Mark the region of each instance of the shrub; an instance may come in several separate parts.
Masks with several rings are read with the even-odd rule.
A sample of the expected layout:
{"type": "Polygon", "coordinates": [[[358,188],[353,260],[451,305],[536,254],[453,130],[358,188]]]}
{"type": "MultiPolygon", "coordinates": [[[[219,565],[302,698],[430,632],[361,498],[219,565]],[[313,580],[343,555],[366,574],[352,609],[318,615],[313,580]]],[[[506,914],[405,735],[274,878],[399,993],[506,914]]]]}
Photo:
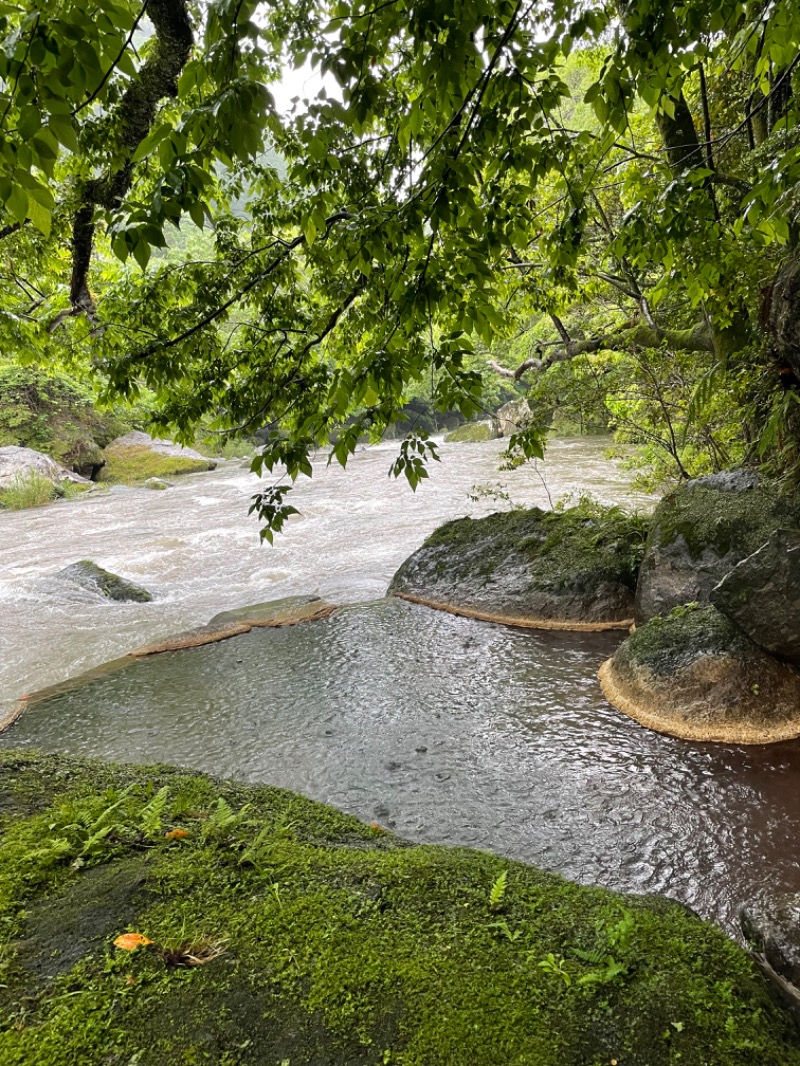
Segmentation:
{"type": "Polygon", "coordinates": [[[0,503],[5,508],[11,510],[19,510],[43,506],[53,501],[57,493],[56,487],[49,479],[34,470],[30,470],[16,474],[13,485],[0,492],[0,503]]]}

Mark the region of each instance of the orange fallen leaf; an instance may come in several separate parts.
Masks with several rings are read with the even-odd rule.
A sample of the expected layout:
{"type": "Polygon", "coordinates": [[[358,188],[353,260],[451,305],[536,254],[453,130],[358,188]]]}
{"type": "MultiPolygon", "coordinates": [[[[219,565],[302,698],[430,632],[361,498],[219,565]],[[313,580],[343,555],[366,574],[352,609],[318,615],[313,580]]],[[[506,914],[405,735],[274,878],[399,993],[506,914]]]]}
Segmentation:
{"type": "Polygon", "coordinates": [[[119,935],[113,942],[115,947],[128,951],[132,951],[141,946],[145,946],[153,943],[153,941],[142,934],[135,932],[119,935]]]}
{"type": "Polygon", "coordinates": [[[183,829],[177,828],[170,831],[165,834],[165,839],[169,840],[172,839],[183,839],[188,837],[189,833],[183,829]]]}
{"type": "Polygon", "coordinates": [[[374,822],[370,822],[370,827],[377,831],[382,833],[387,831],[383,827],[376,822],[372,821],[374,822]]]}

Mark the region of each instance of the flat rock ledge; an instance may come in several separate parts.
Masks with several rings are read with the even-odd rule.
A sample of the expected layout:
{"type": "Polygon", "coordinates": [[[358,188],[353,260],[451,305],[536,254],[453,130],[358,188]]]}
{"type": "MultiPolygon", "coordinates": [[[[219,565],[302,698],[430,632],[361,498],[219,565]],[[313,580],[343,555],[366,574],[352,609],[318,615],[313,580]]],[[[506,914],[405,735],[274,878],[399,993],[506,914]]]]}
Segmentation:
{"type": "Polygon", "coordinates": [[[218,614],[206,625],[176,635],[159,642],[136,649],[129,654],[138,657],[201,646],[225,640],[248,632],[254,628],[280,628],[323,619],[336,610],[335,606],[317,597],[300,596],[251,605],[218,614]]]}
{"type": "Polygon", "coordinates": [[[800,737],[800,672],[764,652],[713,607],[686,606],[640,626],[600,668],[599,677],[606,698],[615,707],[648,728],[686,740],[751,745],[772,743],[800,737]]]}
{"type": "Polygon", "coordinates": [[[130,666],[133,661],[152,655],[183,650],[220,642],[249,632],[255,628],[279,628],[324,619],[337,610],[336,606],[316,597],[298,596],[249,606],[215,616],[209,623],[133,650],[120,657],[101,664],[65,681],[22,696],[12,703],[0,704],[0,733],[4,732],[28,708],[38,702],[69,690],[88,681],[130,666]]]}
{"type": "Polygon", "coordinates": [[[627,630],[632,625],[636,575],[644,539],[642,521],[611,509],[594,508],[591,514],[581,507],[548,513],[537,508],[499,513],[480,519],[460,519],[441,526],[400,568],[389,586],[389,594],[432,608],[481,620],[528,628],[580,631],[627,630]]]}

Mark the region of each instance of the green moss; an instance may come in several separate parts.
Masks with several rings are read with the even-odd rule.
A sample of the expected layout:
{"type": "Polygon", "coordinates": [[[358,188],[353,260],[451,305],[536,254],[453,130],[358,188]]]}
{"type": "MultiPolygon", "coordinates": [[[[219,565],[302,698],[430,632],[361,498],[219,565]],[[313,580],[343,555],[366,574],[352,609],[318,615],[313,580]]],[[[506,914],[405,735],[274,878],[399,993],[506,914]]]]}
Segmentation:
{"type": "Polygon", "coordinates": [[[435,531],[425,542],[424,547],[447,546],[464,549],[464,553],[453,552],[440,564],[450,572],[456,572],[460,561],[465,569],[473,569],[474,564],[469,554],[477,543],[492,543],[483,552],[482,570],[487,577],[512,554],[527,559],[532,577],[540,576],[559,587],[576,580],[585,570],[601,575],[605,569],[609,578],[622,581],[634,590],[643,555],[649,520],[641,516],[628,514],[618,507],[606,507],[586,499],[574,507],[545,511],[538,508],[520,509],[497,513],[478,520],[466,518],[447,523],[435,531]]]}
{"type": "Polygon", "coordinates": [[[656,512],[652,537],[660,544],[669,545],[681,535],[695,559],[710,545],[721,557],[733,550],[742,558],[757,550],[776,528],[786,525],[794,527],[800,522],[800,507],[795,499],[778,493],[769,487],[758,487],[736,492],[724,492],[699,485],[679,487],[664,499],[656,512]]]}
{"type": "Polygon", "coordinates": [[[757,654],[751,642],[742,631],[712,606],[689,604],[675,608],[666,616],[656,616],[638,627],[616,654],[632,662],[649,667],[656,674],[669,675],[682,667],[687,666],[703,655],[732,655],[743,661],[757,654]]]}
{"type": "Polygon", "coordinates": [[[478,423],[470,422],[462,425],[445,437],[446,442],[459,443],[469,443],[484,442],[493,439],[494,435],[489,424],[485,422],[478,423]]]}
{"type": "Polygon", "coordinates": [[[0,960],[0,1060],[6,1066],[121,1064],[336,1064],[601,1066],[615,1058],[626,1066],[739,1066],[799,1066],[800,1052],[795,1031],[756,967],[735,944],[676,904],[581,887],[529,867],[468,850],[409,845],[340,813],[284,791],[238,786],[163,767],[122,767],[5,751],[0,756],[0,960]],[[129,955],[110,944],[127,927],[156,942],[129,955]],[[188,954],[219,953],[204,966],[184,966],[188,954]],[[174,827],[190,834],[184,839],[164,839],[174,827]],[[505,888],[491,891],[505,869],[505,888]]]}
{"type": "Polygon", "coordinates": [[[210,465],[208,461],[163,454],[139,445],[109,449],[105,453],[106,462],[100,473],[100,480],[113,483],[136,484],[153,477],[163,478],[208,470],[210,465]]]}
{"type": "Polygon", "coordinates": [[[0,365],[0,446],[11,445],[28,447],[49,455],[68,467],[85,468],[102,461],[101,448],[129,428],[129,424],[117,416],[98,411],[93,404],[91,394],[77,381],[62,372],[12,364],[0,365]]]}

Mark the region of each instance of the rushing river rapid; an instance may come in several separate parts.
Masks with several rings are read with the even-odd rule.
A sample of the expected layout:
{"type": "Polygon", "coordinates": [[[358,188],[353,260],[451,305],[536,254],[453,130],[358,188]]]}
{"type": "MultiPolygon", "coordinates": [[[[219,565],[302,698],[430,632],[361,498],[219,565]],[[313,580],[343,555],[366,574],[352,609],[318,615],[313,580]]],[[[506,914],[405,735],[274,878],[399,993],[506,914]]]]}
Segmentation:
{"type": "Polygon", "coordinates": [[[390,444],[358,453],[348,472],[323,468],[295,494],[301,514],[271,548],[259,546],[257,526],[245,513],[258,481],[237,463],[179,481],[168,492],[122,489],[41,510],[0,515],[0,700],[55,683],[233,607],[294,594],[315,593],[346,607],[324,620],[287,629],[257,630],[223,643],[142,659],[35,703],[0,739],[1,744],[133,761],[164,761],[297,790],[415,839],[481,847],[553,869],[577,880],[626,890],[664,892],[734,931],[737,906],[764,886],[800,890],[800,743],[754,748],[689,744],[645,730],[605,703],[595,673],[621,636],[523,631],[452,616],[382,596],[395,569],[442,520],[496,510],[496,499],[468,499],[471,486],[502,483],[514,502],[544,505],[566,492],[587,490],[608,503],[645,504],[595,439],[552,444],[544,466],[497,473],[498,443],[443,446],[443,462],[415,495],[385,475],[395,449],[390,444]],[[52,572],[84,557],[150,588],[157,596],[151,604],[108,604],[51,579],[52,572]]]}

